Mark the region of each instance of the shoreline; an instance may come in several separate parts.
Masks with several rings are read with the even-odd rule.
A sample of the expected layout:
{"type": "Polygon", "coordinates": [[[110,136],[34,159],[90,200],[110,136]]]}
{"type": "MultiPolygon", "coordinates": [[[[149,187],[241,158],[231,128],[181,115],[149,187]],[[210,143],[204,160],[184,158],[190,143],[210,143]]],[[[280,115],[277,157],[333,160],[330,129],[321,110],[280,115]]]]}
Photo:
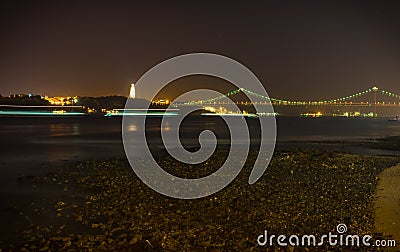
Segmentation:
{"type": "MultiPolygon", "coordinates": [[[[46,189],[58,187],[59,197],[53,188],[54,198],[36,198],[33,206],[28,205],[18,210],[27,218],[22,244],[16,245],[15,249],[51,249],[70,248],[81,249],[93,247],[100,249],[136,248],[151,250],[181,248],[226,250],[234,248],[239,249],[260,249],[253,238],[265,228],[274,233],[325,233],[336,227],[337,223],[346,223],[351,231],[365,233],[374,232],[371,205],[375,190],[375,176],[388,167],[400,161],[396,158],[384,157],[369,157],[315,150],[278,151],[273,162],[259,183],[252,187],[247,184],[248,174],[242,172],[234,182],[221,192],[206,198],[190,201],[183,201],[166,197],[154,192],[139,180],[124,160],[92,161],[78,162],[68,168],[42,178],[34,184],[38,191],[46,192],[46,189]],[[370,221],[362,223],[363,215],[369,215],[370,221]],[[224,246],[221,242],[230,237],[224,246]],[[233,238],[228,232],[235,232],[233,238]],[[216,237],[209,241],[209,235],[216,237]],[[364,212],[360,215],[360,206],[364,212]],[[193,233],[197,238],[189,237],[193,233]]],[[[179,174],[180,170],[171,166],[172,172],[184,177],[185,173],[179,174]]]]}
{"type": "Polygon", "coordinates": [[[379,178],[375,200],[375,213],[376,229],[378,233],[382,233],[384,237],[390,237],[390,239],[396,240],[397,248],[389,251],[398,251],[400,248],[400,192],[399,188],[400,184],[400,163],[397,165],[384,170],[379,176],[379,178]]]}
{"type": "MultiPolygon", "coordinates": [[[[102,120],[105,124],[93,124],[92,120],[68,119],[49,124],[40,120],[3,126],[3,137],[14,136],[3,143],[3,157],[0,166],[3,172],[0,196],[5,200],[0,211],[4,219],[0,247],[32,250],[47,249],[54,250],[70,248],[81,249],[77,244],[85,244],[85,248],[105,246],[110,249],[133,246],[142,250],[154,248],[175,250],[183,246],[198,249],[228,250],[234,248],[241,250],[248,248],[260,249],[253,239],[266,228],[272,233],[280,234],[324,232],[334,230],[338,222],[347,224],[352,232],[375,232],[373,218],[374,211],[372,207],[376,189],[375,175],[394,164],[391,160],[398,160],[400,153],[393,150],[373,149],[375,142],[367,138],[363,141],[349,138],[345,141],[332,136],[333,141],[309,141],[292,137],[277,141],[274,163],[259,182],[252,186],[248,186],[246,173],[221,192],[205,199],[188,202],[171,199],[155,193],[140,181],[127,164],[120,133],[120,126],[116,120],[102,120]],[[354,210],[361,206],[369,220],[364,223],[363,217],[354,210]],[[113,230],[121,230],[128,235],[121,239],[113,230]],[[124,213],[125,219],[113,216],[124,213]],[[203,209],[213,214],[208,214],[197,209],[203,209]],[[217,237],[210,240],[205,235],[217,237]]],[[[171,166],[169,172],[184,176],[178,172],[187,167],[171,166]]],[[[385,141],[380,147],[395,146],[385,141]]],[[[227,147],[222,145],[220,151],[226,151],[227,147]]],[[[251,170],[250,164],[244,171],[251,170]]],[[[310,129],[310,136],[315,134],[310,129]]]]}

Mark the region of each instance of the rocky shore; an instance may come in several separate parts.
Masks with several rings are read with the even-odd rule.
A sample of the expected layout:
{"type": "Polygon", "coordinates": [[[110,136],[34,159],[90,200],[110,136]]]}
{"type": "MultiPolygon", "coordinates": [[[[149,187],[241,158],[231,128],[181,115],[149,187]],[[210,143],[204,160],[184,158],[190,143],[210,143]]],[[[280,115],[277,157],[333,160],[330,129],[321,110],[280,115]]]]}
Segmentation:
{"type": "MultiPolygon", "coordinates": [[[[387,168],[399,163],[399,159],[392,157],[362,156],[315,150],[299,151],[278,151],[263,177],[254,186],[247,183],[255,153],[250,154],[249,159],[241,173],[231,184],[221,191],[211,196],[195,200],[181,200],[166,197],[153,191],[138,179],[126,160],[89,161],[77,163],[71,167],[25,183],[31,183],[35,191],[44,188],[52,190],[57,197],[39,199],[31,202],[27,207],[15,207],[26,224],[24,230],[17,234],[19,241],[13,244],[1,244],[4,250],[41,251],[161,251],[265,251],[286,250],[277,246],[261,247],[257,244],[257,237],[267,229],[269,234],[299,235],[310,234],[321,235],[336,231],[336,226],[340,223],[346,224],[348,229],[347,233],[360,235],[375,234],[374,198],[379,174],[387,168]]],[[[227,154],[225,150],[220,150],[212,161],[193,167],[183,166],[164,156],[159,158],[167,171],[181,177],[199,177],[209,174],[220,166],[227,154]]],[[[305,251],[333,250],[330,246],[301,248],[305,251]]],[[[334,250],[350,250],[345,247],[335,247],[334,250]]]]}

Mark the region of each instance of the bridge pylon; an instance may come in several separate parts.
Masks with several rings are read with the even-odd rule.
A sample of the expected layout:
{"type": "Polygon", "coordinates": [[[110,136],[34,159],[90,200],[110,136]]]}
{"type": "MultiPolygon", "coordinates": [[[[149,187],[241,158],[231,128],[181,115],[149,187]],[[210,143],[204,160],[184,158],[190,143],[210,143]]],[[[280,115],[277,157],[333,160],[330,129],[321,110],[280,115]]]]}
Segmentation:
{"type": "Polygon", "coordinates": [[[377,117],[377,92],[379,89],[379,88],[375,86],[371,89],[374,91],[374,117],[377,117]]]}

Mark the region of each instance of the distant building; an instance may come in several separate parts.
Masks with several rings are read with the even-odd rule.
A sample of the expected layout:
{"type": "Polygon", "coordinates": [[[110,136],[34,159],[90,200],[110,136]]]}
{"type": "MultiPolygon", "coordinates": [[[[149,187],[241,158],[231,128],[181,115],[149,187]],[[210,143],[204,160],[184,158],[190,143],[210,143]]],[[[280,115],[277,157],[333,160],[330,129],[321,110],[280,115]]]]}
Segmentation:
{"type": "Polygon", "coordinates": [[[153,99],[152,104],[157,105],[169,105],[170,103],[171,102],[167,99],[157,99],[159,100],[154,100],[153,99]]]}
{"type": "Polygon", "coordinates": [[[45,97],[45,101],[46,99],[51,105],[62,106],[69,105],[73,105],[77,103],[78,102],[78,98],[77,96],[71,97],[63,97],[58,96],[54,97],[45,97]]]}
{"type": "Polygon", "coordinates": [[[13,99],[17,98],[21,98],[29,96],[26,94],[13,94],[8,97],[10,98],[15,98],[13,99]]]}

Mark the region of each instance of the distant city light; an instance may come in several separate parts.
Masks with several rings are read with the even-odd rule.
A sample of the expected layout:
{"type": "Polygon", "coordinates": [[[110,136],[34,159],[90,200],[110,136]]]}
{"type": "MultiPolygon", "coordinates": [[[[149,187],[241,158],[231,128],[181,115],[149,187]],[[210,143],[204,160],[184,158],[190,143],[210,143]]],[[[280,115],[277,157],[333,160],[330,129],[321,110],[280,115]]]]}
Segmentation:
{"type": "Polygon", "coordinates": [[[67,112],[64,110],[56,110],[54,111],[0,111],[0,115],[26,115],[45,116],[76,116],[85,115],[85,113],[79,112],[67,112]]]}
{"type": "MultiPolygon", "coordinates": [[[[91,104],[84,98],[80,98],[77,96],[56,96],[52,97],[32,94],[14,94],[1,98],[5,101],[10,98],[13,99],[21,99],[21,105],[15,104],[0,104],[0,115],[12,115],[10,111],[19,108],[24,111],[17,110],[16,114],[23,114],[26,109],[42,110],[46,107],[48,111],[47,115],[54,114],[67,115],[71,112],[83,112],[86,114],[101,113],[108,116],[121,115],[125,114],[139,116],[147,116],[176,115],[175,112],[170,113],[166,109],[171,103],[174,108],[178,108],[188,106],[198,106],[209,112],[204,114],[223,115],[228,114],[234,116],[252,116],[251,112],[247,112],[242,108],[232,107],[232,105],[240,105],[244,106],[259,105],[266,105],[271,104],[275,106],[303,106],[308,110],[315,106],[313,110],[306,112],[302,111],[297,114],[302,116],[309,117],[334,116],[335,117],[378,117],[378,112],[384,116],[380,108],[394,107],[400,107],[400,94],[390,92],[374,86],[360,92],[356,92],[350,95],[334,98],[336,99],[307,101],[279,99],[270,97],[263,96],[253,91],[242,88],[235,90],[219,96],[201,100],[197,100],[177,102],[170,98],[162,97],[157,97],[151,101],[152,109],[144,111],[137,109],[133,111],[122,111],[108,107],[97,107],[91,104]],[[252,102],[232,99],[230,97],[242,92],[246,95],[255,97],[258,99],[252,102]],[[336,110],[332,112],[322,111],[318,111],[320,106],[333,106],[337,107],[342,106],[346,107],[345,111],[336,110]],[[30,97],[39,98],[49,103],[43,102],[42,105],[33,105],[37,102],[33,99],[25,100],[22,99],[30,97]],[[365,109],[360,109],[359,107],[371,108],[372,112],[365,109]],[[79,102],[81,106],[76,106],[79,102]],[[30,104],[31,100],[35,103],[30,104]],[[383,100],[385,96],[387,100],[383,100]]],[[[136,98],[135,84],[131,84],[129,98],[136,98]]],[[[258,113],[254,116],[275,116],[279,114],[267,113],[258,113]]],[[[36,112],[28,110],[27,115],[35,114],[36,112]]],[[[43,111],[38,111],[39,116],[43,111]]]]}
{"type": "Polygon", "coordinates": [[[75,102],[75,105],[78,101],[78,97],[76,96],[72,97],[68,97],[57,96],[53,97],[45,97],[45,101],[46,99],[50,104],[55,105],[61,106],[68,105],[73,105],[75,102]]]}

